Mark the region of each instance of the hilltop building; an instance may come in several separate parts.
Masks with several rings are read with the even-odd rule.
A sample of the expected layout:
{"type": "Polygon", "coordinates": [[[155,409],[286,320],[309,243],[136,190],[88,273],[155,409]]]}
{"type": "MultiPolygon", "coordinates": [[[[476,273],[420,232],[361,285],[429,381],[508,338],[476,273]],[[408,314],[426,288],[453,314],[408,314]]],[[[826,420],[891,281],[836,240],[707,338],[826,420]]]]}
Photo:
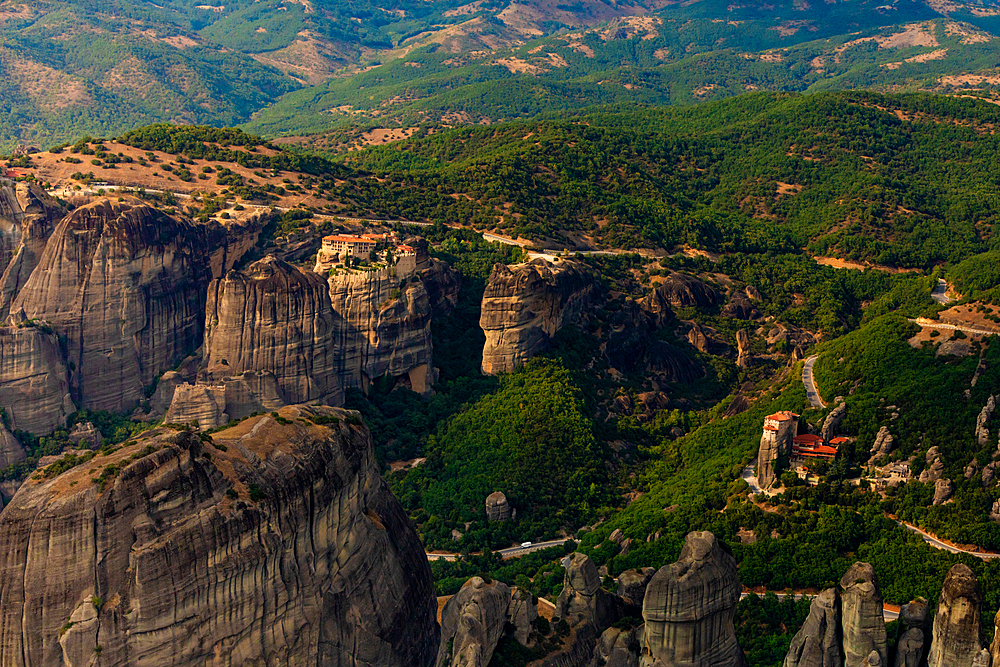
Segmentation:
{"type": "MultiPolygon", "coordinates": [[[[838,452],[839,444],[835,445],[831,443],[830,445],[824,444],[821,437],[813,434],[801,434],[793,437],[791,455],[793,459],[820,460],[831,460],[835,458],[838,452]]],[[[834,440],[842,440],[838,438],[834,440]]]]}
{"type": "Polygon", "coordinates": [[[327,254],[336,254],[342,263],[349,256],[367,258],[376,249],[377,241],[373,239],[366,238],[362,236],[332,235],[323,238],[322,241],[321,251],[327,254]]]}
{"type": "Polygon", "coordinates": [[[788,411],[781,411],[767,416],[764,421],[763,430],[758,455],[756,473],[757,479],[761,488],[766,488],[775,482],[778,472],[777,467],[780,456],[789,456],[792,451],[793,440],[797,435],[799,415],[788,411]]]}

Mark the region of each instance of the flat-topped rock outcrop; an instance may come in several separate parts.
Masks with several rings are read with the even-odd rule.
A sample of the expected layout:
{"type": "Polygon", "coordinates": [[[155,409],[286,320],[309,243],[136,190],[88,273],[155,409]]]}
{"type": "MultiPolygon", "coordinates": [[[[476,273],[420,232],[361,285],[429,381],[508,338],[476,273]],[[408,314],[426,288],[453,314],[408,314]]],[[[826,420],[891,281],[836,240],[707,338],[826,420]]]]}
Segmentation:
{"type": "Polygon", "coordinates": [[[502,264],[494,265],[483,297],[480,324],[487,337],[483,352],[482,371],[488,375],[513,371],[537,354],[548,349],[551,337],[564,326],[574,320],[592,300],[596,283],[585,266],[577,262],[565,260],[551,263],[543,259],[536,259],[529,262],[509,267],[502,264]]]}
{"type": "Polygon", "coordinates": [[[430,569],[414,528],[379,474],[368,430],[355,422],[355,413],[324,407],[282,407],[277,420],[269,415],[250,418],[205,440],[194,433],[160,427],[108,455],[99,455],[55,476],[39,472],[22,485],[2,514],[0,535],[0,665],[87,665],[98,655],[104,666],[305,665],[419,667],[432,665],[438,646],[435,598],[430,569]]]}
{"type": "Polygon", "coordinates": [[[335,405],[342,403],[342,390],[338,370],[341,351],[338,347],[336,319],[330,301],[326,281],[318,274],[301,270],[270,255],[239,271],[234,270],[209,284],[205,322],[205,353],[208,379],[215,381],[249,372],[268,372],[274,377],[281,399],[287,404],[320,400],[335,405]]]}
{"type": "Polygon", "coordinates": [[[204,227],[184,223],[134,199],[120,201],[103,200],[76,209],[56,226],[35,268],[11,305],[11,312],[22,311],[27,319],[47,322],[66,342],[67,366],[73,370],[70,379],[71,394],[78,407],[122,412],[135,406],[156,377],[200,345],[204,318],[205,289],[210,276],[208,262],[210,251],[204,227]]]}

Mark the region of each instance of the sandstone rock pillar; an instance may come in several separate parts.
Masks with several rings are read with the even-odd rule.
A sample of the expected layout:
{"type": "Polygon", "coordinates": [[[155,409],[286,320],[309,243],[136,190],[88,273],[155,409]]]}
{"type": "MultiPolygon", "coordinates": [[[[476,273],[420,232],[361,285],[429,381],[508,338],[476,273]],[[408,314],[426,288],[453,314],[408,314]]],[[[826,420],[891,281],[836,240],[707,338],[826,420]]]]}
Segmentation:
{"type": "Polygon", "coordinates": [[[934,618],[931,647],[928,657],[928,667],[970,667],[982,648],[980,621],[982,596],[979,584],[972,570],[964,564],[956,564],[950,570],[944,582],[934,618]]]}
{"type": "Polygon", "coordinates": [[[787,655],[783,663],[783,667],[842,667],[840,619],[840,602],[838,592],[834,587],[823,591],[812,602],[809,613],[803,625],[793,638],[787,655]]]}
{"type": "Polygon", "coordinates": [[[888,653],[883,608],[883,602],[875,572],[870,563],[856,562],[842,578],[840,584],[842,591],[842,643],[845,665],[860,665],[873,651],[877,652],[882,664],[887,664],[888,653]]]}

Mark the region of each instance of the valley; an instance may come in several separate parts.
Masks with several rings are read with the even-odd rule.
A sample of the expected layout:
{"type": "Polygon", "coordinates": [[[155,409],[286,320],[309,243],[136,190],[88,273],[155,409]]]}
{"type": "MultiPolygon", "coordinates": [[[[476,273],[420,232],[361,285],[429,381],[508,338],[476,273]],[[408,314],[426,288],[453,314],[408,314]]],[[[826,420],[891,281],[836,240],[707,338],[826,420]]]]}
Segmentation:
{"type": "Polygon", "coordinates": [[[427,1],[237,0],[231,3],[0,0],[0,643],[0,665],[343,665],[437,667],[988,667],[1000,664],[1000,272],[998,168],[1000,5],[915,0],[739,5],[711,0],[550,3],[546,0],[427,1]]]}

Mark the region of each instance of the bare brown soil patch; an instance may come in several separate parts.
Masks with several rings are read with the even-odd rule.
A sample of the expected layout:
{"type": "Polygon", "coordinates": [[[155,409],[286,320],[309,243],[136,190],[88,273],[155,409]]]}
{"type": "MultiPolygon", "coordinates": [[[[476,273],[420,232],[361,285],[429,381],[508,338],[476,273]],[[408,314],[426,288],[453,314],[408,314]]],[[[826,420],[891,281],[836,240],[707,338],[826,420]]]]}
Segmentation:
{"type": "Polygon", "coordinates": [[[543,71],[541,67],[516,57],[497,59],[496,64],[503,66],[513,73],[523,73],[536,75],[543,71]]]}
{"type": "Polygon", "coordinates": [[[443,16],[450,17],[466,15],[474,13],[479,10],[482,4],[482,0],[476,0],[475,2],[456,8],[444,12],[443,16]]]}
{"type": "Polygon", "coordinates": [[[36,104],[46,110],[63,109],[75,106],[89,106],[93,101],[84,82],[76,79],[65,73],[40,63],[19,57],[5,49],[0,49],[0,61],[4,64],[10,83],[15,85],[36,104]]]}
{"type": "Polygon", "coordinates": [[[776,190],[778,195],[783,195],[796,194],[802,190],[803,186],[796,184],[791,184],[778,181],[776,190]]]}
{"type": "Polygon", "coordinates": [[[987,315],[1000,316],[1000,307],[973,302],[968,304],[954,306],[940,313],[938,321],[947,324],[1000,333],[1000,324],[987,319],[987,315]],[[986,312],[979,312],[980,305],[984,308],[986,312]]]}
{"type": "Polygon", "coordinates": [[[270,52],[250,55],[263,64],[272,66],[303,83],[311,85],[316,85],[328,79],[344,62],[342,55],[334,50],[331,46],[308,31],[303,31],[294,42],[285,48],[270,52]]]}
{"type": "Polygon", "coordinates": [[[814,256],[813,258],[816,263],[822,265],[840,269],[875,270],[891,273],[905,273],[917,271],[918,269],[893,267],[873,264],[856,262],[833,257],[828,257],[814,256]]]}

